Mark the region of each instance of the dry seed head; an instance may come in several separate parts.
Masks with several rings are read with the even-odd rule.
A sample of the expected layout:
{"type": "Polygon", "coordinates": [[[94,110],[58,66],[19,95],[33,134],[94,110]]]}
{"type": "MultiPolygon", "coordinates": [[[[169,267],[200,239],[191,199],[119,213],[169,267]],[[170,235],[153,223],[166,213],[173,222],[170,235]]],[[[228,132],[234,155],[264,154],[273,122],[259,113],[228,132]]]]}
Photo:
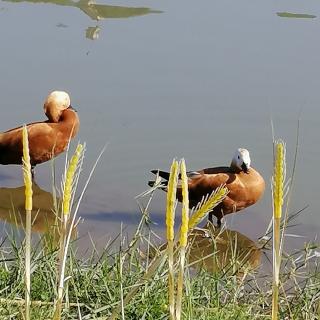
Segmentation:
{"type": "Polygon", "coordinates": [[[272,191],[273,195],[274,209],[274,218],[281,218],[284,193],[285,170],[285,143],[281,140],[275,141],[275,162],[274,166],[273,185],[272,191]]]}
{"type": "Polygon", "coordinates": [[[213,192],[202,204],[192,215],[189,221],[189,230],[195,227],[202,219],[202,218],[216,206],[221,202],[222,202],[228,193],[228,189],[222,185],[213,192]]]}
{"type": "Polygon", "coordinates": [[[176,197],[176,193],[178,178],[178,162],[174,159],[171,166],[170,173],[167,190],[167,201],[166,216],[167,236],[167,240],[169,241],[173,241],[174,237],[174,225],[175,211],[176,197]]]}
{"type": "Polygon", "coordinates": [[[184,248],[187,244],[188,227],[189,221],[189,205],[188,184],[188,178],[186,172],[186,167],[184,159],[182,159],[180,163],[181,182],[182,194],[182,220],[180,232],[180,246],[184,248]]]}
{"type": "Polygon", "coordinates": [[[83,150],[83,145],[79,143],[74,154],[71,159],[67,170],[64,187],[63,198],[63,213],[67,216],[70,212],[70,205],[72,193],[72,189],[74,176],[83,150]]]}

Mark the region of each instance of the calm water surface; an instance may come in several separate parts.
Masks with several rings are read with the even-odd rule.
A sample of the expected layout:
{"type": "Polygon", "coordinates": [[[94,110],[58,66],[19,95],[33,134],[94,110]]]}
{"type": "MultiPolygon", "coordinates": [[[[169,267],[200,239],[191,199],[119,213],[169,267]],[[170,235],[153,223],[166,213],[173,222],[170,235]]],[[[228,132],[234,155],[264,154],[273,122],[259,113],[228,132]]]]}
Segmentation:
{"type": "MultiPolygon", "coordinates": [[[[264,232],[271,216],[270,178],[272,171],[272,142],[270,118],[274,119],[275,135],[284,139],[287,143],[288,175],[291,175],[298,119],[300,117],[300,141],[295,183],[290,206],[292,213],[309,204],[298,220],[300,226],[293,231],[311,239],[319,233],[320,221],[319,214],[320,202],[318,182],[320,175],[317,169],[319,160],[320,102],[319,78],[320,70],[320,45],[318,37],[320,28],[320,3],[316,1],[233,1],[191,0],[127,1],[75,2],[67,0],[24,1],[4,0],[0,3],[1,58],[0,68],[1,108],[0,127],[3,131],[23,123],[44,119],[42,108],[44,98],[52,89],[64,89],[70,93],[73,105],[78,111],[81,121],[81,128],[77,139],[87,143],[87,148],[82,185],[102,147],[108,142],[107,149],[98,165],[79,213],[85,220],[81,227],[83,232],[89,231],[97,237],[116,234],[122,220],[125,225],[134,226],[140,216],[134,197],[148,188],[146,183],[151,177],[150,170],[156,168],[168,169],[173,157],[184,157],[190,170],[204,167],[229,164],[236,147],[246,147],[251,151],[252,165],[260,171],[267,183],[265,196],[256,206],[227,219],[228,227],[243,232],[254,240],[264,232]],[[315,17],[290,18],[281,12],[308,14],[315,17]]],[[[16,166],[0,166],[0,182],[2,188],[16,188],[22,185],[21,169],[16,166]]],[[[42,190],[51,191],[51,167],[48,163],[37,167],[36,179],[42,190]]],[[[152,204],[152,218],[163,226],[165,194],[158,191],[152,204]]],[[[56,161],[57,175],[61,177],[64,156],[56,161]]]]}

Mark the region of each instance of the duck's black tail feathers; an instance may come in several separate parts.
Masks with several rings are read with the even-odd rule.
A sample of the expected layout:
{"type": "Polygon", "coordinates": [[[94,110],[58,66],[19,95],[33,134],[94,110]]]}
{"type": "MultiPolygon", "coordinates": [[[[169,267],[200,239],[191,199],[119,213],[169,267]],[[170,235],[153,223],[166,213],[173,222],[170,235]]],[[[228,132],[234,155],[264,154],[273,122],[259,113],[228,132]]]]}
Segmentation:
{"type": "Polygon", "coordinates": [[[153,187],[155,185],[155,181],[148,181],[148,186],[153,187]]]}
{"type": "MultiPolygon", "coordinates": [[[[166,191],[167,186],[168,182],[169,181],[162,181],[161,184],[161,186],[159,186],[160,189],[166,191]]],[[[156,182],[157,181],[151,181],[153,180],[149,181],[148,180],[148,184],[150,187],[154,187],[156,182]]]]}
{"type": "Polygon", "coordinates": [[[166,180],[169,180],[169,174],[170,176],[169,172],[162,171],[158,170],[151,170],[152,173],[156,175],[158,174],[159,176],[166,180]]]}

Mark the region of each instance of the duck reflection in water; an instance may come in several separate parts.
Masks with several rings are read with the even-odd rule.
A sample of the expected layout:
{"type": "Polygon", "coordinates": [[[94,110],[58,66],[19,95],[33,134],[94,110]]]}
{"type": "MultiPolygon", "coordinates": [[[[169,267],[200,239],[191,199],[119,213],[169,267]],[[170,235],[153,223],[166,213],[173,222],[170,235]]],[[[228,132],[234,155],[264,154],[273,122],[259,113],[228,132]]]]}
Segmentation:
{"type": "MultiPolygon", "coordinates": [[[[53,197],[52,193],[46,191],[42,189],[35,183],[33,183],[33,207],[31,215],[32,215],[32,232],[43,234],[46,247],[56,248],[59,242],[60,215],[56,213],[61,204],[61,200],[53,197]]],[[[25,206],[25,186],[13,188],[1,187],[0,190],[0,219],[17,227],[24,228],[26,219],[25,206]]],[[[76,228],[74,228],[72,234],[73,240],[77,234],[76,228]]]]}
{"type": "MultiPolygon", "coordinates": [[[[65,151],[69,143],[71,138],[75,137],[78,131],[80,122],[76,111],[71,107],[69,95],[63,91],[53,91],[47,98],[44,104],[44,111],[49,120],[27,124],[30,160],[32,168],[32,176],[34,167],[38,164],[45,162],[65,151]]],[[[22,164],[22,157],[23,153],[22,142],[22,126],[9,130],[0,134],[0,164],[4,165],[15,164],[22,164]]]]}
{"type": "MultiPolygon", "coordinates": [[[[204,270],[211,273],[220,272],[237,275],[238,277],[242,277],[245,272],[254,270],[260,266],[261,256],[262,250],[257,246],[255,242],[239,232],[234,230],[216,228],[210,221],[202,228],[194,228],[190,233],[188,237],[188,246],[186,258],[190,266],[198,270],[204,270]]],[[[157,249],[161,251],[166,248],[166,243],[157,249]]],[[[152,258],[155,255],[157,250],[153,249],[151,253],[152,258]]]]}
{"type": "MultiPolygon", "coordinates": [[[[78,1],[66,0],[2,0],[4,1],[17,3],[24,2],[44,4],[53,4],[61,6],[65,6],[77,8],[79,9],[93,20],[98,21],[105,19],[116,18],[126,18],[145,15],[152,13],[161,13],[161,11],[151,9],[147,7],[134,7],[118,6],[99,4],[94,1],[90,0],[82,0],[78,1]]],[[[86,28],[86,37],[93,40],[98,39],[100,28],[96,25],[97,26],[86,28]]]]}

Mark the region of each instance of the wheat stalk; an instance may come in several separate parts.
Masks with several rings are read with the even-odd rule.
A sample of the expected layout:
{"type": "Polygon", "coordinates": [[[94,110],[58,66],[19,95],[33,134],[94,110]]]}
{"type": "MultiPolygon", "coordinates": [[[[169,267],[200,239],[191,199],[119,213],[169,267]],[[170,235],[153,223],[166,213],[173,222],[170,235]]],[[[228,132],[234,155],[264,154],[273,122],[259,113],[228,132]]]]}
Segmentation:
{"type": "Polygon", "coordinates": [[[31,222],[32,200],[32,179],[30,159],[29,151],[28,134],[26,125],[24,125],[22,130],[23,154],[22,162],[23,174],[25,189],[25,203],[26,217],[25,240],[25,282],[26,286],[25,301],[25,316],[26,320],[30,320],[30,313],[31,297],[30,299],[31,291],[31,222]]]}
{"type": "Polygon", "coordinates": [[[284,193],[285,171],[285,143],[281,140],[277,140],[279,141],[275,141],[275,158],[273,179],[272,184],[273,206],[273,277],[272,300],[272,320],[278,319],[278,307],[279,285],[279,277],[281,261],[280,236],[280,228],[282,212],[284,193]]]}
{"type": "Polygon", "coordinates": [[[169,297],[169,305],[170,319],[173,320],[175,319],[175,299],[174,295],[175,291],[174,278],[174,221],[175,217],[176,197],[176,192],[177,188],[178,178],[179,169],[178,162],[174,159],[171,166],[169,179],[168,183],[167,194],[166,217],[166,232],[168,247],[168,261],[169,271],[168,275],[169,297]]]}

